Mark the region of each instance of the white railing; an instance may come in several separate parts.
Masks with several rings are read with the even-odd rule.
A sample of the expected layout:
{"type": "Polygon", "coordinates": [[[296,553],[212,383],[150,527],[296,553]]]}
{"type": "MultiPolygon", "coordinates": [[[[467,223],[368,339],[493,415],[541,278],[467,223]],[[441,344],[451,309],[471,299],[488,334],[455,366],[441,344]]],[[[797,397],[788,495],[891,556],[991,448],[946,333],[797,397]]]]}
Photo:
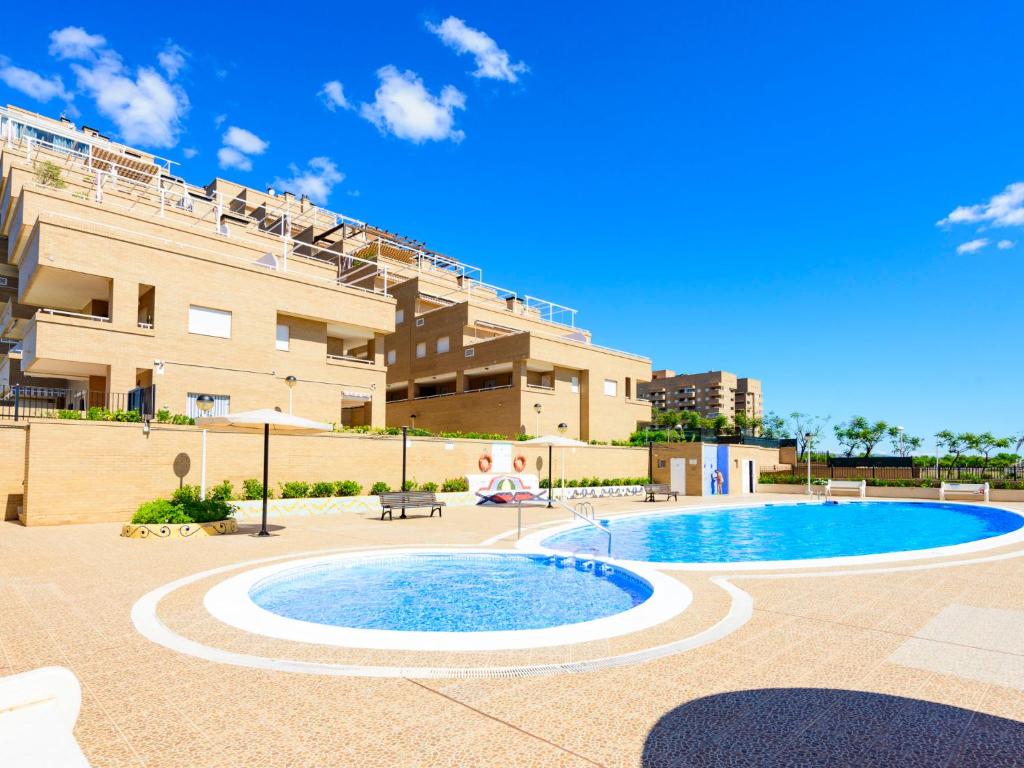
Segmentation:
{"type": "Polygon", "coordinates": [[[142,322],[141,321],[137,323],[138,328],[142,329],[151,330],[155,327],[152,323],[142,322]]]}
{"type": "Polygon", "coordinates": [[[371,365],[375,362],[373,359],[362,358],[345,355],[341,355],[327,354],[326,356],[328,360],[348,362],[353,362],[371,365]]]}
{"type": "Polygon", "coordinates": [[[51,315],[68,317],[104,323],[110,323],[111,319],[109,317],[86,314],[48,308],[41,308],[39,312],[51,315]]]}

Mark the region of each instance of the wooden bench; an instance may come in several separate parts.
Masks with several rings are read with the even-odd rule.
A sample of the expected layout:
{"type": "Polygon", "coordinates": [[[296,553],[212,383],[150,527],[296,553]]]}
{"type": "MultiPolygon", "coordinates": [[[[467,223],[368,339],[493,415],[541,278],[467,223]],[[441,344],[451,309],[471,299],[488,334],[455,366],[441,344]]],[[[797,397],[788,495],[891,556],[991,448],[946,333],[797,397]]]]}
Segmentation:
{"type": "Polygon", "coordinates": [[[866,497],[866,480],[840,480],[828,479],[826,486],[826,495],[831,496],[835,490],[850,491],[854,492],[862,498],[866,497]]]}
{"type": "Polygon", "coordinates": [[[644,484],[645,497],[645,501],[650,502],[656,501],[655,494],[665,494],[667,502],[671,497],[678,501],[678,492],[671,489],[670,484],[644,484]]]}
{"type": "Polygon", "coordinates": [[[966,494],[974,496],[982,496],[985,502],[990,501],[990,488],[989,483],[956,483],[942,482],[940,486],[939,497],[940,501],[944,501],[947,494],[951,493],[958,494],[966,494]]]}
{"type": "Polygon", "coordinates": [[[405,510],[411,508],[431,508],[430,518],[435,512],[442,517],[442,508],[446,503],[438,500],[433,492],[419,491],[408,491],[406,492],[388,492],[380,494],[379,499],[382,509],[381,520],[387,515],[389,519],[393,519],[392,510],[396,508],[401,510],[400,519],[406,518],[405,510]]]}

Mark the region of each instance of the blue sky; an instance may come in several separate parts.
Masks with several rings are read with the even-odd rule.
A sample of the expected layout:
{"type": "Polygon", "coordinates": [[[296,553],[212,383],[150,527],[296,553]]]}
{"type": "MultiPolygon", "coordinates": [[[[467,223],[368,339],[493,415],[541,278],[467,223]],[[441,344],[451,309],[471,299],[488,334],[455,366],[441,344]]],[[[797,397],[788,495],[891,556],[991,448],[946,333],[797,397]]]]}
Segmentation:
{"type": "Polygon", "coordinates": [[[651,355],[655,366],[691,372],[722,368],[763,379],[768,409],[830,415],[834,424],[857,413],[903,424],[910,434],[930,435],[941,428],[1009,433],[1024,429],[1024,417],[1013,395],[1023,370],[1020,335],[1024,202],[1021,149],[1024,8],[1017,4],[859,3],[847,9],[792,2],[752,9],[720,4],[515,4],[339,4],[310,2],[258,13],[186,2],[150,7],[108,1],[101,15],[83,6],[53,13],[20,2],[6,12],[8,34],[0,40],[0,99],[55,115],[68,105],[77,120],[181,162],[184,176],[200,184],[219,174],[255,186],[292,184],[326,198],[328,207],[425,241],[433,248],[482,267],[487,281],[580,308],[579,321],[599,343],[651,355]]]}

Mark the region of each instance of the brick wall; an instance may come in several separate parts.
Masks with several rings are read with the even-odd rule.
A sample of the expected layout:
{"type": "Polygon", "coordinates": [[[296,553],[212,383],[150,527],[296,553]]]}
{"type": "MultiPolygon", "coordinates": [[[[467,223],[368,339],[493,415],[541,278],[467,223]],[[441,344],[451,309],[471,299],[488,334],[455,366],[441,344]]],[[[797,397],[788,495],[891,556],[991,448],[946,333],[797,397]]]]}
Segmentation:
{"type": "MultiPolygon", "coordinates": [[[[153,424],[148,437],[139,424],[53,420],[32,422],[28,431],[27,472],[29,493],[26,509],[26,524],[33,525],[127,520],[141,502],[170,494],[181,483],[200,483],[201,431],[195,428],[153,424]]],[[[329,434],[310,436],[272,436],[270,444],[270,481],[273,488],[285,480],[356,480],[366,488],[380,479],[397,488],[401,479],[401,438],[329,434]]],[[[438,482],[476,471],[479,456],[490,449],[490,441],[414,438],[408,450],[409,479],[438,482]]],[[[229,479],[239,488],[243,479],[262,476],[262,434],[208,432],[207,485],[229,479]]],[[[566,449],[566,478],[597,477],[634,477],[647,475],[647,449],[598,446],[566,449]]],[[[19,431],[0,429],[1,462],[11,460],[12,473],[24,456],[24,427],[19,431]]],[[[527,457],[527,471],[546,476],[547,447],[513,444],[513,454],[527,457]]],[[[554,450],[554,475],[560,475],[559,449],[554,450]]],[[[6,466],[0,462],[1,482],[7,482],[6,466]]],[[[8,494],[21,484],[11,482],[8,494]]]]}
{"type": "Polygon", "coordinates": [[[13,520],[17,518],[17,510],[23,503],[26,451],[26,442],[27,428],[23,426],[0,424],[0,512],[3,520],[13,520]]]}

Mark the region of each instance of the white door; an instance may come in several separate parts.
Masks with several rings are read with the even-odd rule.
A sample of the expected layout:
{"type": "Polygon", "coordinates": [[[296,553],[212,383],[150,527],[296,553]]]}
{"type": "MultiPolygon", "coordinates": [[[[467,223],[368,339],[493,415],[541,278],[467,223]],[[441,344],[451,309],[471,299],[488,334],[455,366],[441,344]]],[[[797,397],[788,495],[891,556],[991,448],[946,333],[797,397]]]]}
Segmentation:
{"type": "Polygon", "coordinates": [[[684,458],[670,458],[670,480],[671,490],[678,492],[681,495],[685,495],[686,491],[685,489],[686,483],[685,483],[686,461],[684,458]]]}
{"type": "Polygon", "coordinates": [[[754,490],[753,482],[754,464],[753,460],[741,460],[741,486],[740,493],[746,495],[752,494],[754,490]]]}

